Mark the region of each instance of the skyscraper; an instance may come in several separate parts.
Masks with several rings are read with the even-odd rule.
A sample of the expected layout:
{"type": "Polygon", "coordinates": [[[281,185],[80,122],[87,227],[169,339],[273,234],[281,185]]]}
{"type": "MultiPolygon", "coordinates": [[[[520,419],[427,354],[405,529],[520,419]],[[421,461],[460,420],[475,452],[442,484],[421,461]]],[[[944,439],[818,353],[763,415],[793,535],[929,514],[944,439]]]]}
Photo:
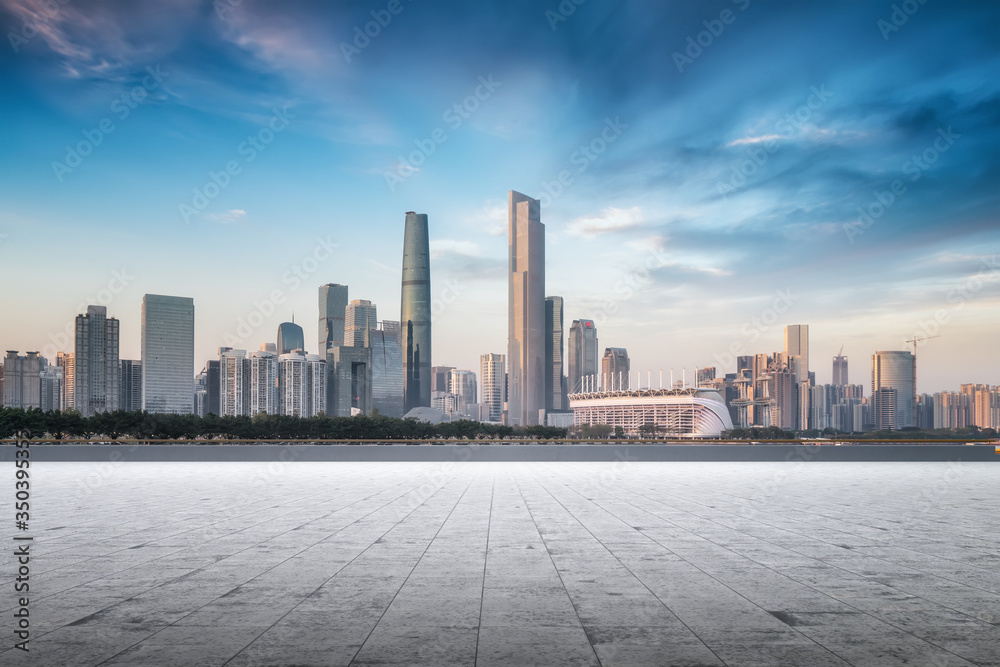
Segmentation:
{"type": "Polygon", "coordinates": [[[344,344],[348,346],[363,347],[366,343],[366,332],[377,328],[377,313],[376,306],[369,300],[353,300],[348,305],[346,309],[345,323],[344,344]]]}
{"type": "Polygon", "coordinates": [[[41,407],[41,374],[46,365],[46,360],[36,351],[28,351],[24,357],[19,356],[17,351],[8,350],[4,362],[4,390],[3,403],[4,407],[28,409],[41,407]]]}
{"type": "Polygon", "coordinates": [[[287,416],[308,417],[308,395],[310,387],[307,365],[305,355],[300,352],[290,352],[279,356],[279,414],[287,416]]]}
{"type": "Polygon", "coordinates": [[[383,321],[380,328],[369,332],[372,363],[372,408],[389,417],[403,417],[403,361],[400,325],[399,321],[383,321]]]}
{"type": "Polygon", "coordinates": [[[119,390],[119,409],[127,412],[140,411],[142,407],[141,397],[142,383],[142,366],[140,360],[120,360],[119,365],[120,369],[119,390]]]}
{"type": "Polygon", "coordinates": [[[626,348],[606,348],[602,359],[601,386],[604,391],[628,390],[630,386],[630,362],[626,348]]]}
{"type": "Polygon", "coordinates": [[[545,278],[545,229],[540,220],[540,202],[515,191],[509,191],[509,279],[508,308],[508,416],[510,425],[535,425],[540,423],[540,411],[546,407],[545,278]]]}
{"type": "Polygon", "coordinates": [[[599,371],[599,353],[597,329],[592,320],[573,320],[569,333],[568,366],[568,392],[577,393],[596,386],[596,381],[599,371]]]}
{"type": "Polygon", "coordinates": [[[277,332],[277,354],[281,355],[290,353],[296,350],[300,350],[305,351],[304,340],[304,333],[302,327],[292,322],[284,322],[279,325],[277,332]]]}
{"type": "MultiPolygon", "coordinates": [[[[219,401],[220,391],[220,371],[218,359],[208,359],[204,368],[205,375],[206,403],[205,408],[206,414],[210,414],[219,415],[221,410],[219,401]]],[[[227,348],[219,348],[219,355],[227,348]]]]}
{"type": "Polygon", "coordinates": [[[115,318],[108,318],[106,306],[89,305],[86,315],[77,315],[75,322],[75,355],[76,363],[74,383],[75,406],[85,418],[100,412],[111,412],[119,409],[119,383],[120,379],[119,358],[119,321],[115,318]]]}
{"type": "Polygon", "coordinates": [[[192,298],[147,294],[143,297],[141,313],[141,333],[142,393],[143,409],[152,413],[192,414],[194,410],[194,306],[192,298]]]}
{"type": "Polygon", "coordinates": [[[451,372],[455,368],[448,366],[433,366],[431,369],[431,392],[451,392],[451,372]]]}
{"type": "Polygon", "coordinates": [[[833,377],[832,384],[836,386],[845,386],[849,384],[848,377],[848,357],[838,354],[833,359],[833,377]]]}
{"type": "Polygon", "coordinates": [[[419,214],[411,211],[406,213],[404,235],[401,288],[401,324],[404,373],[404,413],[415,407],[431,406],[431,297],[428,220],[426,214],[419,214]]]}
{"type": "Polygon", "coordinates": [[[228,349],[220,354],[219,364],[220,374],[220,416],[228,416],[233,417],[250,415],[250,364],[244,349],[228,349]]]}
{"type": "MultiPolygon", "coordinates": [[[[72,353],[58,352],[56,359],[57,366],[63,369],[63,394],[62,409],[65,410],[75,409],[75,395],[74,391],[75,383],[75,355],[72,353]]],[[[138,389],[138,403],[134,404],[133,410],[137,411],[142,409],[141,396],[141,383],[138,389]]]]}
{"type": "Polygon", "coordinates": [[[493,422],[500,422],[503,418],[504,388],[506,374],[504,354],[481,354],[480,369],[481,402],[489,407],[489,420],[493,422]]]}
{"type": "Polygon", "coordinates": [[[873,400],[873,415],[876,419],[876,429],[881,422],[886,428],[896,429],[914,426],[915,386],[915,361],[912,353],[908,351],[877,351],[872,358],[871,388],[873,400]],[[891,399],[894,403],[891,410],[887,404],[890,399],[889,393],[877,393],[882,389],[893,389],[894,393],[891,399]],[[890,413],[895,415],[894,421],[890,421],[890,413]]]}
{"type": "Polygon", "coordinates": [[[319,287],[319,345],[317,353],[321,358],[325,358],[329,345],[343,345],[345,340],[345,315],[348,302],[348,286],[330,283],[319,287]]]}
{"type": "Polygon", "coordinates": [[[451,371],[451,393],[455,395],[457,399],[456,411],[462,414],[467,414],[469,409],[477,402],[477,381],[475,372],[467,370],[462,370],[456,369],[451,371]]]}
{"type": "Polygon", "coordinates": [[[784,358],[790,372],[795,374],[798,382],[807,382],[809,378],[809,358],[808,325],[787,325],[784,331],[785,344],[784,351],[784,358]]]}
{"type": "Polygon", "coordinates": [[[259,350],[252,353],[249,360],[249,408],[248,415],[253,416],[261,413],[268,414],[278,414],[278,357],[273,351],[259,350]]]}
{"type": "Polygon", "coordinates": [[[564,403],[564,381],[563,377],[564,355],[564,321],[563,317],[564,307],[564,301],[561,296],[546,297],[545,304],[546,331],[545,335],[546,347],[546,411],[562,411],[569,407],[564,403]]]}

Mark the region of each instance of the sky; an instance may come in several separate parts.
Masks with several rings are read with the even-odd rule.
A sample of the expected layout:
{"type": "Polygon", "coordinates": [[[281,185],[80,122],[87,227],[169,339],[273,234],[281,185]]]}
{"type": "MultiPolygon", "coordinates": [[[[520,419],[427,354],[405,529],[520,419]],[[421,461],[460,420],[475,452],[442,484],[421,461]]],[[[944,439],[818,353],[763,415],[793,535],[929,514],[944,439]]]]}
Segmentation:
{"type": "Polygon", "coordinates": [[[564,297],[566,320],[595,319],[601,347],[627,347],[634,371],[693,376],[696,366],[735,371],[734,355],[780,351],[785,324],[810,326],[810,365],[819,383],[831,382],[831,359],[841,348],[850,361],[850,382],[869,385],[872,352],[911,348],[913,336],[939,336],[918,344],[918,393],[955,390],[965,382],[1000,384],[1000,9],[996,2],[780,2],[420,1],[339,2],[0,0],[0,273],[3,279],[1,349],[72,351],[66,329],[87,304],[100,304],[121,321],[121,358],[140,358],[140,303],[145,293],[194,297],[196,371],[223,345],[251,350],[275,339],[277,325],[294,317],[316,351],[319,284],[349,284],[350,299],[371,299],[381,319],[398,319],[404,212],[428,213],[431,235],[434,364],[477,370],[481,353],[506,352],[507,192],[512,189],[540,199],[546,232],[546,293],[564,297]]]}

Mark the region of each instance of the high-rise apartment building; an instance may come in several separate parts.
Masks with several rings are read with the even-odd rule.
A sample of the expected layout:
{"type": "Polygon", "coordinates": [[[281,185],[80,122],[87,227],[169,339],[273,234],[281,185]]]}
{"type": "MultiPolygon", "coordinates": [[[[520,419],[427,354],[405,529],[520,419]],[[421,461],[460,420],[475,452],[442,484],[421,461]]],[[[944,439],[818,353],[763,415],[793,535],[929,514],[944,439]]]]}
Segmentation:
{"type": "Polygon", "coordinates": [[[626,348],[606,348],[602,359],[601,386],[603,391],[620,391],[630,389],[630,362],[626,348]]]}
{"type": "Polygon", "coordinates": [[[119,360],[119,409],[128,412],[140,411],[142,407],[141,393],[142,389],[142,363],[137,360],[119,360]]]}
{"type": "Polygon", "coordinates": [[[276,354],[281,355],[291,353],[297,350],[305,351],[304,338],[304,333],[302,327],[292,322],[284,322],[279,325],[277,332],[276,354]]]}
{"type": "Polygon", "coordinates": [[[39,374],[40,396],[40,408],[43,412],[54,411],[62,411],[62,406],[64,393],[63,382],[63,369],[57,366],[53,366],[45,364],[39,374]]]}
{"type": "Polygon", "coordinates": [[[596,387],[596,381],[600,370],[597,328],[592,320],[573,320],[569,332],[568,355],[568,393],[577,393],[596,387]]]}
{"type": "Polygon", "coordinates": [[[872,358],[871,392],[873,399],[873,414],[876,430],[897,429],[914,426],[915,388],[915,359],[910,351],[877,351],[872,358]],[[880,393],[881,389],[893,389],[895,394],[880,393]],[[891,408],[887,403],[892,400],[891,408]]]}
{"type": "Polygon", "coordinates": [[[328,346],[345,344],[345,320],[348,301],[348,286],[330,283],[319,287],[319,341],[318,354],[321,358],[325,358],[328,346]]]}
{"type": "Polygon", "coordinates": [[[89,305],[85,315],[78,315],[75,320],[75,371],[73,392],[75,408],[85,417],[101,412],[111,412],[119,409],[119,384],[120,380],[119,357],[119,321],[115,318],[108,318],[106,306],[89,305]]]}
{"type": "Polygon", "coordinates": [[[504,354],[481,354],[480,363],[480,383],[482,395],[481,399],[482,403],[488,406],[489,414],[488,421],[497,422],[503,421],[504,403],[504,386],[506,376],[504,354]]]}
{"type": "Polygon", "coordinates": [[[508,329],[508,420],[511,425],[535,425],[540,423],[540,413],[546,406],[545,277],[545,228],[540,219],[540,201],[510,190],[508,211],[509,223],[508,329]]]}
{"type": "Polygon", "coordinates": [[[250,415],[250,364],[244,349],[226,349],[220,356],[219,362],[220,376],[220,416],[227,416],[231,417],[246,416],[250,415]]]}
{"type": "Polygon", "coordinates": [[[311,388],[305,355],[298,352],[291,352],[278,356],[279,376],[279,414],[287,416],[308,417],[310,399],[308,395],[311,388]]]}
{"type": "Polygon", "coordinates": [[[568,410],[568,402],[565,397],[566,391],[566,382],[564,378],[564,301],[561,296],[546,297],[545,304],[545,315],[546,329],[545,333],[546,353],[546,372],[545,383],[546,408],[547,412],[568,410]]]}
{"type": "Polygon", "coordinates": [[[278,392],[278,357],[274,352],[266,350],[259,350],[252,353],[249,359],[249,415],[254,416],[261,413],[268,414],[278,414],[279,407],[278,392]]]}
{"type": "MultiPolygon", "coordinates": [[[[56,361],[56,365],[63,369],[63,391],[62,410],[68,410],[75,409],[75,353],[57,352],[56,361]]],[[[141,384],[139,390],[139,403],[135,410],[141,410],[141,384]]]]}
{"type": "Polygon", "coordinates": [[[345,346],[365,347],[367,332],[377,328],[377,308],[370,300],[353,300],[347,305],[345,320],[345,346]]]}
{"type": "Polygon", "coordinates": [[[193,298],[146,294],[143,298],[141,314],[141,332],[142,394],[143,409],[152,413],[192,414],[194,410],[194,308],[193,298]]]}
{"type": "Polygon", "coordinates": [[[408,211],[405,218],[401,287],[401,325],[404,379],[404,414],[414,408],[431,405],[431,301],[429,236],[427,215],[408,211]]]}

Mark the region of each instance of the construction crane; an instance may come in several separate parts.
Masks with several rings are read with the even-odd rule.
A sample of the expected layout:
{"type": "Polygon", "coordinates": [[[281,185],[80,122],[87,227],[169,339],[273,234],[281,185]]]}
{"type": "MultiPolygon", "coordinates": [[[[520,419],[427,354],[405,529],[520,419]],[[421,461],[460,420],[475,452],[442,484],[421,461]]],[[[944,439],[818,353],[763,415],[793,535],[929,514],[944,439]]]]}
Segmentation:
{"type": "Polygon", "coordinates": [[[913,353],[914,357],[916,356],[917,342],[930,339],[940,337],[940,335],[926,336],[921,336],[915,335],[913,339],[909,339],[904,342],[913,343],[913,353]]]}
{"type": "Polygon", "coordinates": [[[842,357],[842,353],[844,348],[844,346],[843,344],[839,351],[837,356],[840,357],[842,357]]]}

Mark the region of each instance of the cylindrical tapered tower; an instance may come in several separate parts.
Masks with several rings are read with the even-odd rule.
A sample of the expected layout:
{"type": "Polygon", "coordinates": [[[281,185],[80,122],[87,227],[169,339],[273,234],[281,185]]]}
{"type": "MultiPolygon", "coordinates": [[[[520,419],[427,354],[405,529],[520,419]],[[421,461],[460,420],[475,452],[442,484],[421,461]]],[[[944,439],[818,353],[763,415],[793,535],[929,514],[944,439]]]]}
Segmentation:
{"type": "Polygon", "coordinates": [[[429,407],[431,403],[431,303],[428,219],[426,215],[407,211],[405,221],[404,243],[402,271],[401,312],[401,330],[403,341],[404,387],[404,413],[415,407],[429,407]]]}

